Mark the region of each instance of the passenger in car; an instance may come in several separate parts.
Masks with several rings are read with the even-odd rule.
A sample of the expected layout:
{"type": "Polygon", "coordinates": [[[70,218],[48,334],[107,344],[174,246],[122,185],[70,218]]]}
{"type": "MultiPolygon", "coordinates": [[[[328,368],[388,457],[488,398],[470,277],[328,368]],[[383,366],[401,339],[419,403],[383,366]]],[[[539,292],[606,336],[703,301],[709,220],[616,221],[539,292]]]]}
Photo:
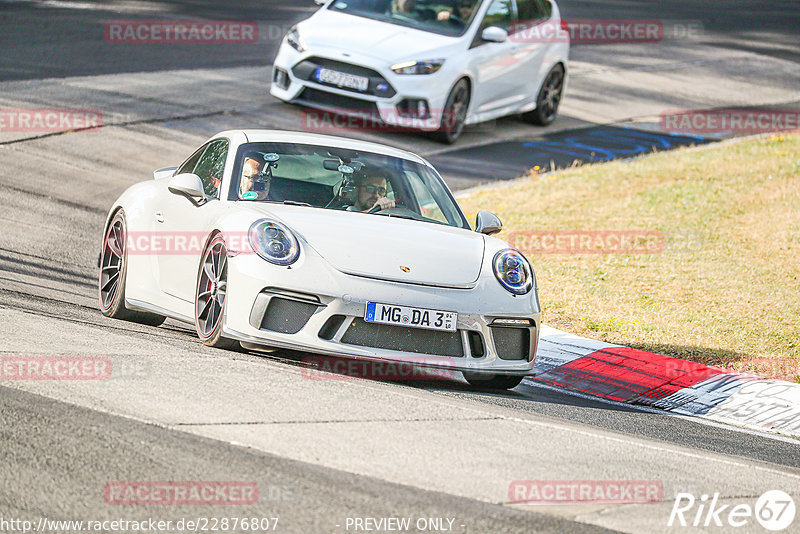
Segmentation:
{"type": "Polygon", "coordinates": [[[400,13],[408,15],[414,14],[416,9],[416,0],[394,0],[391,5],[392,13],[400,13]]]}

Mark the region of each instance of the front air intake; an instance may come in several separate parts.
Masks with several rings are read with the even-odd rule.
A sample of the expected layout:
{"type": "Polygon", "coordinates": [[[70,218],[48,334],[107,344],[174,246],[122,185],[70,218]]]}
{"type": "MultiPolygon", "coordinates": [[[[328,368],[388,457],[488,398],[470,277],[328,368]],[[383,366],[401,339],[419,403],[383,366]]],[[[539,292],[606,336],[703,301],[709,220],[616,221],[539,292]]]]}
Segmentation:
{"type": "Polygon", "coordinates": [[[294,334],[300,331],[307,323],[319,306],[309,303],[286,299],[279,297],[273,297],[270,300],[260,326],[261,329],[276,332],[288,334],[294,334]]]}

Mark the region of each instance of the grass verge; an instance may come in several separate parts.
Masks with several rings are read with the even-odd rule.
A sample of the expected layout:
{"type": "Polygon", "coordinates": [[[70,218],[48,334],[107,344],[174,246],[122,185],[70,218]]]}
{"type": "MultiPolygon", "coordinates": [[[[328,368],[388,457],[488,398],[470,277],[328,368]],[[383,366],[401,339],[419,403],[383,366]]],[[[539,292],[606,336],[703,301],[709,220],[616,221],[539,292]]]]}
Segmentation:
{"type": "Polygon", "coordinates": [[[487,209],[499,215],[505,226],[499,237],[510,241],[528,255],[536,270],[545,324],[587,337],[769,377],[800,381],[800,135],[792,134],[731,142],[699,149],[678,149],[629,161],[589,165],[545,176],[533,172],[524,180],[509,187],[478,191],[458,201],[472,220],[479,209],[487,209]]]}

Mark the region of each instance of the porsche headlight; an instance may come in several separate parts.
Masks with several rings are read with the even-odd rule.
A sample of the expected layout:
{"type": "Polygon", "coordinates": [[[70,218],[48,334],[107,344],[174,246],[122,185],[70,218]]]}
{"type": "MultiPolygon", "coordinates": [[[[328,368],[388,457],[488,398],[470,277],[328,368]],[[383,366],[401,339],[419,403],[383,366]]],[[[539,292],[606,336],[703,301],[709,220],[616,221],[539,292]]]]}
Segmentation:
{"type": "Polygon", "coordinates": [[[389,68],[397,74],[405,75],[412,74],[431,74],[437,72],[442,66],[445,60],[443,59],[434,59],[436,60],[409,61],[396,64],[389,68]]]}
{"type": "Polygon", "coordinates": [[[495,276],[503,287],[510,292],[517,295],[523,295],[528,293],[532,289],[534,277],[531,266],[527,259],[518,251],[511,249],[500,250],[494,257],[493,262],[493,268],[495,276]]]}
{"type": "Polygon", "coordinates": [[[277,265],[286,266],[295,262],[299,256],[300,248],[297,239],[287,227],[277,222],[265,218],[254,223],[250,228],[248,235],[250,245],[257,254],[264,259],[277,265]]]}
{"type": "Polygon", "coordinates": [[[303,53],[306,49],[305,43],[301,37],[298,30],[296,26],[293,26],[289,31],[286,36],[287,43],[291,46],[297,51],[303,53]]]}

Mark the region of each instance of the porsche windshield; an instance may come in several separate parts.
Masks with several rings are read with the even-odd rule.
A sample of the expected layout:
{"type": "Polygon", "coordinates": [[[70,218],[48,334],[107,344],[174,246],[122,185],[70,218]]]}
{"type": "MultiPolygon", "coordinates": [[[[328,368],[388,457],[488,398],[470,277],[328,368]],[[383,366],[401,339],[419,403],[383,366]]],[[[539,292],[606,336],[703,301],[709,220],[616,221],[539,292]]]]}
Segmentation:
{"type": "Polygon", "coordinates": [[[247,143],[238,148],[228,199],[244,202],[266,202],[305,205],[311,207],[410,219],[470,229],[469,225],[460,209],[436,173],[427,166],[404,159],[365,152],[311,145],[287,143],[247,143]]]}
{"type": "Polygon", "coordinates": [[[338,11],[431,32],[453,36],[463,35],[473,19],[480,0],[339,0],[330,4],[329,10],[338,11]]]}

